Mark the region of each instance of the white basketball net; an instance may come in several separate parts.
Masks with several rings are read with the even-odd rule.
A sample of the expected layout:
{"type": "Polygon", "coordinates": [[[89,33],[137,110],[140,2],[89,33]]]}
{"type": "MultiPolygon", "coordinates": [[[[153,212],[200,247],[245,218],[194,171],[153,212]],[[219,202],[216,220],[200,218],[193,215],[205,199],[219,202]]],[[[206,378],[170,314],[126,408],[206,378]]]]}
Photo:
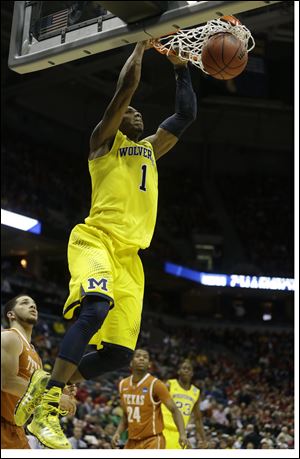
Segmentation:
{"type": "Polygon", "coordinates": [[[185,61],[189,61],[204,72],[207,73],[203,66],[201,56],[203,47],[205,46],[211,36],[217,33],[223,32],[227,32],[232,34],[243,42],[248,53],[255,47],[255,42],[249,30],[244,25],[240,24],[233,25],[229,22],[219,19],[209,21],[206,25],[191,29],[180,29],[174,34],[159,38],[153,45],[160,52],[167,55],[175,51],[180,58],[185,61]]]}

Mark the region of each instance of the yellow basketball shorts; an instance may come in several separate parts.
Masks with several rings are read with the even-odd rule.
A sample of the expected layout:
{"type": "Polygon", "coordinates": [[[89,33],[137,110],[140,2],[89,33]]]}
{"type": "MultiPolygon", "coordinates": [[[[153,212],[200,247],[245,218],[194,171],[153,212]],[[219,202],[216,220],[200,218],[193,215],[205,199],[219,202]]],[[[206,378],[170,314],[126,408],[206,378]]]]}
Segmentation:
{"type": "Polygon", "coordinates": [[[141,260],[138,254],[138,249],[129,247],[114,239],[109,235],[101,230],[85,224],[76,225],[70,235],[68,247],[68,263],[71,276],[69,287],[69,296],[64,306],[63,314],[66,319],[72,319],[75,309],[80,307],[84,297],[88,295],[97,295],[110,301],[111,308],[102,326],[89,342],[96,345],[99,350],[103,347],[102,342],[117,344],[134,350],[136,345],[140,329],[144,288],[144,274],[141,260]]]}
{"type": "Polygon", "coordinates": [[[165,448],[168,449],[182,449],[179,443],[179,435],[178,431],[166,429],[166,427],[163,431],[163,435],[164,435],[166,441],[166,445],[165,448]]]}

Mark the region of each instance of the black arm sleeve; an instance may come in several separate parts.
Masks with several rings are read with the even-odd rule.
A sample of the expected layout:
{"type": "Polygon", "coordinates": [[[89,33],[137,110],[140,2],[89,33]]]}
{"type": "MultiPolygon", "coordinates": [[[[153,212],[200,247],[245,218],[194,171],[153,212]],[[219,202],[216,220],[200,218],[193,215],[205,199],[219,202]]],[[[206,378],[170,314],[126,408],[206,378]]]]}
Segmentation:
{"type": "Polygon", "coordinates": [[[197,101],[195,93],[193,90],[190,74],[188,67],[182,66],[175,68],[176,86],[176,93],[175,114],[163,121],[159,126],[179,138],[189,125],[196,119],[197,111],[197,101]]]}

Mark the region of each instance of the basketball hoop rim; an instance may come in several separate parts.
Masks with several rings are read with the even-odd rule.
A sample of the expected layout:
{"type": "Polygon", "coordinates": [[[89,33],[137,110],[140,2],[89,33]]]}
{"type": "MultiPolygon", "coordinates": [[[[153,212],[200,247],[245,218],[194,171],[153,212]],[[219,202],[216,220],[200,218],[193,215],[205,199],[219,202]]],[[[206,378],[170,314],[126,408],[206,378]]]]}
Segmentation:
{"type": "Polygon", "coordinates": [[[152,40],[152,47],[158,52],[164,55],[177,55],[184,60],[189,61],[206,73],[202,64],[201,56],[203,48],[211,37],[218,33],[230,33],[243,42],[248,54],[255,46],[255,41],[250,31],[242,24],[234,24],[219,18],[208,21],[205,25],[188,29],[181,29],[179,28],[175,31],[152,40]],[[249,41],[252,42],[249,49],[249,41]],[[162,39],[165,43],[161,43],[162,39]],[[184,57],[188,54],[188,58],[184,57]]]}

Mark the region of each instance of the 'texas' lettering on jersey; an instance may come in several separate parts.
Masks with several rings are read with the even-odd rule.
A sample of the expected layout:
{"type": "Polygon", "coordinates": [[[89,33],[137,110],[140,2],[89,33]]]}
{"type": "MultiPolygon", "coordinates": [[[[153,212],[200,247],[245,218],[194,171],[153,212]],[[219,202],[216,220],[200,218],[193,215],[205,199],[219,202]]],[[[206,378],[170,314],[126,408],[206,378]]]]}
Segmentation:
{"type": "Polygon", "coordinates": [[[126,404],[131,405],[144,405],[144,401],[145,397],[144,395],[124,394],[123,395],[124,399],[126,404]]]}
{"type": "Polygon", "coordinates": [[[151,149],[141,146],[130,146],[128,147],[123,147],[119,148],[119,153],[120,157],[133,156],[142,156],[147,159],[149,159],[152,163],[152,165],[154,165],[153,152],[151,149]]]}
{"type": "Polygon", "coordinates": [[[40,368],[40,365],[29,355],[28,355],[26,371],[27,369],[30,373],[31,374],[36,370],[40,368]]]}

